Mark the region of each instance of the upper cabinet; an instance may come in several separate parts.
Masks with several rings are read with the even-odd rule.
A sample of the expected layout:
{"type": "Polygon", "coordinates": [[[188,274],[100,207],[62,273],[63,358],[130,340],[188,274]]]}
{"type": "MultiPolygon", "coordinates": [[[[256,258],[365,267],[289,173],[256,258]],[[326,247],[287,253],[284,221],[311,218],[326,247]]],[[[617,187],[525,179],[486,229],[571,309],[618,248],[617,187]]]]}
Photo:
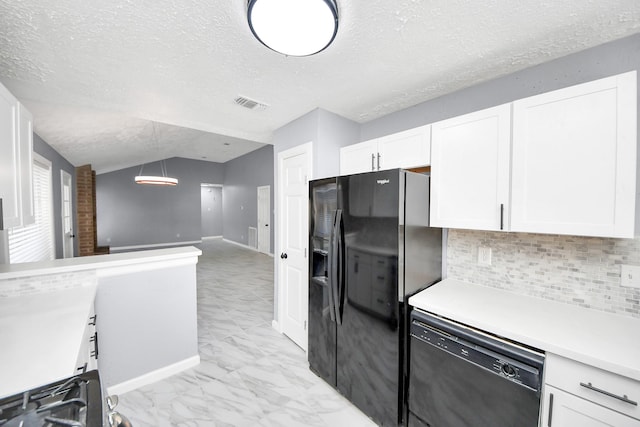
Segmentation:
{"type": "Polygon", "coordinates": [[[637,132],[636,121],[637,102],[636,73],[631,72],[520,100],[513,103],[512,194],[511,230],[542,233],[619,237],[634,237],[637,132]]]}
{"type": "Polygon", "coordinates": [[[34,222],[34,211],[32,182],[33,148],[32,116],[4,86],[0,84],[0,196],[2,200],[4,229],[27,225],[34,222]]]}
{"type": "Polygon", "coordinates": [[[494,230],[508,229],[509,197],[509,168],[511,108],[509,104],[475,112],[432,124],[432,148],[430,225],[437,227],[494,230]]]}
{"type": "Polygon", "coordinates": [[[635,71],[519,100],[513,103],[446,120],[432,125],[432,180],[431,225],[442,227],[610,237],[633,237],[636,199],[637,93],[635,71]]]}
{"type": "Polygon", "coordinates": [[[400,168],[413,168],[427,166],[431,164],[430,153],[430,124],[405,131],[341,148],[340,153],[340,174],[345,175],[373,171],[400,168]]]}

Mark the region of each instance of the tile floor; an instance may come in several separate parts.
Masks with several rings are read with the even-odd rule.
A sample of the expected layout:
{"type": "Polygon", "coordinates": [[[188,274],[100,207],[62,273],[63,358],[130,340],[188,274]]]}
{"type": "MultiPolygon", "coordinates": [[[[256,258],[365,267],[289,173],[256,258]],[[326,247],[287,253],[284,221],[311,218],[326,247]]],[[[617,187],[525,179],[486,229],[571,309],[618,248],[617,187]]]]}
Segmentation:
{"type": "Polygon", "coordinates": [[[273,258],[221,240],[206,240],[200,247],[203,252],[197,266],[198,288],[198,324],[200,365],[164,380],[121,395],[118,410],[129,417],[134,427],[155,427],[174,426],[189,427],[250,426],[281,427],[296,426],[341,427],[367,427],[376,425],[319,378],[309,371],[305,353],[289,339],[275,331],[271,326],[273,307],[273,258]]]}

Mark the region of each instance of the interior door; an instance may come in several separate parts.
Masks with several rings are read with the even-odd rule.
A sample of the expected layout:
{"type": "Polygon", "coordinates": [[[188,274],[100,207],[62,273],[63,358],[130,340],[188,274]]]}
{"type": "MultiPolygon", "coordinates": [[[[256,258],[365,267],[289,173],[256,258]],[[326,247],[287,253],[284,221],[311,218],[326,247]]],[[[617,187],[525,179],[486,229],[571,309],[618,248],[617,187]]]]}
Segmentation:
{"type": "Polygon", "coordinates": [[[258,233],[257,237],[258,239],[257,248],[259,252],[270,254],[270,231],[271,227],[270,222],[270,186],[262,186],[257,188],[257,223],[258,233]]]}
{"type": "Polygon", "coordinates": [[[72,186],[72,179],[70,174],[63,170],[61,170],[61,206],[62,210],[61,214],[62,220],[62,235],[63,257],[66,258],[70,258],[74,256],[74,244],[73,219],[72,215],[73,211],[72,186]]]}
{"type": "Polygon", "coordinates": [[[279,203],[280,207],[279,228],[279,249],[277,253],[278,258],[279,316],[282,331],[306,352],[308,339],[307,334],[308,302],[308,205],[308,178],[311,173],[311,142],[285,151],[279,154],[279,203]]]}

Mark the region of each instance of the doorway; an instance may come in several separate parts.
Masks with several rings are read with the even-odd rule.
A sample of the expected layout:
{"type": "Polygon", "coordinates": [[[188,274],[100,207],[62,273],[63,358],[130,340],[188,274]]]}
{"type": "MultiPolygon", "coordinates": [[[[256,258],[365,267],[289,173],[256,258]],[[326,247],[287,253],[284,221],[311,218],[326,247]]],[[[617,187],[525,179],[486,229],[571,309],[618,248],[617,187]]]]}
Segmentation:
{"type": "Polygon", "coordinates": [[[201,238],[208,238],[221,237],[223,234],[222,207],[222,185],[215,184],[201,183],[201,238]]]}
{"type": "Polygon", "coordinates": [[[257,188],[257,225],[258,229],[257,236],[257,247],[258,251],[266,254],[270,254],[271,248],[271,226],[270,221],[271,217],[270,213],[271,209],[270,196],[271,186],[261,186],[257,188]]]}

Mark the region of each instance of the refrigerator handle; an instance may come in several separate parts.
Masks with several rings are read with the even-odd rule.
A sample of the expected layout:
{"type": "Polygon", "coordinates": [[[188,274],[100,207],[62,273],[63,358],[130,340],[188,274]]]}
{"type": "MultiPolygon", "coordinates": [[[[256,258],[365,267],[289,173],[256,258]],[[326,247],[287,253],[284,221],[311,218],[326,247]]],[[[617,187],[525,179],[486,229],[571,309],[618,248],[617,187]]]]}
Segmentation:
{"type": "Polygon", "coordinates": [[[336,265],[337,261],[336,246],[336,235],[335,230],[336,216],[337,212],[334,212],[329,244],[328,267],[328,290],[329,306],[330,318],[332,322],[335,322],[335,295],[334,290],[337,279],[337,272],[336,265]]]}
{"type": "Polygon", "coordinates": [[[344,307],[344,302],[345,282],[344,278],[345,272],[345,251],[344,246],[343,225],[342,210],[338,209],[336,212],[335,231],[337,237],[336,242],[336,251],[337,257],[336,268],[337,272],[336,279],[336,293],[334,297],[335,305],[336,320],[338,325],[342,325],[342,315],[344,307]]]}

